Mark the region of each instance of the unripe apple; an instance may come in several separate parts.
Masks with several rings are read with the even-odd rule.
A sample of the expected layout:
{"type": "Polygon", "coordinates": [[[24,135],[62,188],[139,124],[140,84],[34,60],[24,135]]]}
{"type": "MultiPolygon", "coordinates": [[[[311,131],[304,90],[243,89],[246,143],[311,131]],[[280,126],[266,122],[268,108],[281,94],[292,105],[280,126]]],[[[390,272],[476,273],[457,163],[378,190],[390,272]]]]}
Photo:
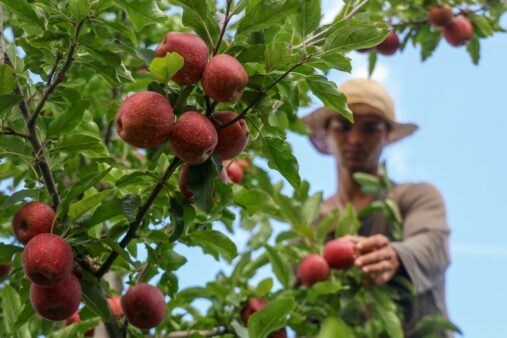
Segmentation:
{"type": "Polygon", "coordinates": [[[233,182],[238,184],[242,182],[244,176],[243,174],[243,170],[239,164],[235,161],[231,161],[231,163],[230,164],[226,162],[225,162],[224,166],[226,166],[227,174],[230,180],[233,182]]]}
{"type": "MultiPolygon", "coordinates": [[[[186,182],[188,174],[190,167],[190,165],[187,161],[182,167],[180,171],[179,182],[179,187],[181,192],[183,193],[187,200],[191,200],[193,198],[193,194],[188,187],[186,182]]],[[[219,176],[221,180],[225,183],[229,183],[229,178],[225,169],[223,170],[222,170],[219,176]]]]}
{"type": "Polygon", "coordinates": [[[42,287],[53,287],[65,280],[71,275],[73,264],[73,254],[72,249],[66,241],[61,237],[53,234],[44,233],[36,236],[25,246],[22,259],[24,271],[29,279],[42,287]]]}
{"type": "Polygon", "coordinates": [[[202,80],[203,89],[207,95],[216,101],[221,102],[236,102],[241,98],[244,89],[248,83],[248,76],[245,70],[239,61],[232,56],[225,54],[220,54],[213,57],[209,63],[207,64],[203,73],[202,80]]]}
{"type": "Polygon", "coordinates": [[[139,148],[150,148],[158,146],[167,140],[173,126],[173,110],[171,105],[167,99],[162,95],[158,93],[149,91],[142,91],[134,94],[128,97],[122,104],[116,114],[116,126],[118,134],[126,143],[139,148]]]}
{"type": "Polygon", "coordinates": [[[171,146],[175,154],[181,159],[192,164],[200,164],[206,161],[212,154],[218,142],[218,138],[216,130],[212,122],[205,116],[197,112],[190,111],[182,114],[177,121],[174,126],[169,137],[171,146]]]}
{"type": "Polygon", "coordinates": [[[233,120],[239,115],[234,112],[228,111],[220,111],[212,114],[212,119],[218,130],[218,142],[215,150],[220,156],[221,160],[227,160],[236,157],[247,145],[249,133],[249,129],[244,119],[241,119],[230,125],[224,128],[220,128],[220,124],[225,124],[233,120]]]}
{"type": "Polygon", "coordinates": [[[324,258],[316,254],[311,254],[303,258],[299,265],[298,271],[298,275],[301,281],[305,286],[309,287],[318,282],[324,281],[328,278],[330,273],[330,269],[328,264],[324,258]]]}
{"type": "Polygon", "coordinates": [[[2,279],[7,276],[9,275],[12,265],[9,261],[8,263],[6,263],[0,264],[0,279],[2,279]]]}
{"type": "Polygon", "coordinates": [[[456,47],[464,45],[467,42],[472,39],[473,33],[473,26],[469,20],[463,16],[456,16],[449,25],[444,28],[443,33],[444,37],[449,44],[456,47]]]}
{"type": "Polygon", "coordinates": [[[209,50],[207,45],[200,37],[190,33],[180,32],[168,32],[164,41],[155,49],[155,57],[163,57],[169,52],[175,52],[182,56],[184,60],[184,66],[176,73],[172,79],[177,83],[183,85],[187,85],[192,84],[200,80],[208,59],[209,50]]]}
{"type": "Polygon", "coordinates": [[[452,22],[453,16],[452,8],[448,5],[439,5],[431,7],[429,12],[429,16],[428,21],[435,27],[440,28],[444,27],[448,25],[452,22]]]}
{"type": "MultiPolygon", "coordinates": [[[[77,324],[81,322],[81,320],[79,314],[79,310],[75,312],[74,313],[74,314],[65,321],[65,326],[67,326],[71,325],[75,323],[77,324]]],[[[92,328],[84,333],[84,336],[87,337],[93,337],[94,335],[94,329],[92,328]]]]}
{"type": "Polygon", "coordinates": [[[56,223],[56,215],[52,208],[45,203],[34,201],[26,204],[16,212],[13,218],[12,226],[14,234],[18,241],[24,244],[28,243],[30,239],[39,234],[44,233],[50,233],[54,222],[56,223]]]}
{"type": "Polygon", "coordinates": [[[81,299],[81,287],[79,281],[74,275],[70,274],[69,277],[53,287],[44,287],[32,282],[30,293],[30,297],[33,307],[39,315],[48,320],[63,320],[72,316],[78,309],[81,299]]]}
{"type": "Polygon", "coordinates": [[[353,266],[355,259],[354,247],[354,243],[348,240],[344,239],[333,239],[335,240],[328,241],[324,247],[323,256],[331,268],[338,269],[347,269],[353,266]]]}
{"type": "Polygon", "coordinates": [[[400,41],[398,36],[396,32],[395,31],[391,31],[387,36],[382,43],[379,44],[376,48],[378,52],[379,53],[385,55],[391,55],[395,53],[398,49],[400,45],[400,41]]]}
{"type": "Polygon", "coordinates": [[[157,288],[145,283],[139,283],[129,289],[121,300],[123,311],[128,321],[133,325],[141,329],[149,329],[157,326],[163,319],[167,311],[167,307],[162,292],[157,288]]]}
{"type": "Polygon", "coordinates": [[[110,308],[115,318],[118,320],[123,316],[123,311],[121,305],[121,297],[118,295],[113,295],[112,297],[107,299],[108,305],[110,308]]]}
{"type": "Polygon", "coordinates": [[[243,310],[241,314],[241,317],[244,324],[247,325],[249,319],[251,315],[260,310],[268,304],[265,300],[258,298],[250,298],[246,306],[243,310]]]}

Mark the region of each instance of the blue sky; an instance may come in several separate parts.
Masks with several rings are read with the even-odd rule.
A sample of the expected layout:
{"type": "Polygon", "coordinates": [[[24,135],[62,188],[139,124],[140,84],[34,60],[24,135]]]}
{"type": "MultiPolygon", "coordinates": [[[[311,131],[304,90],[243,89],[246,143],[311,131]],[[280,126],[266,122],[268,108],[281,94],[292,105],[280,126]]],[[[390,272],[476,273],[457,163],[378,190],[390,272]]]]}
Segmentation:
{"type": "MultiPolygon", "coordinates": [[[[422,64],[418,51],[410,46],[403,52],[390,57],[380,57],[373,78],[384,84],[393,96],[399,120],[418,123],[420,129],[414,136],[387,148],[385,155],[390,175],[397,182],[416,181],[431,182],[439,188],[447,203],[448,220],[452,231],[450,243],[452,262],[447,274],[447,300],[450,317],[463,331],[466,338],[496,338],[505,337],[503,324],[507,299],[505,284],[507,277],[507,223],[501,215],[506,199],[504,193],[507,186],[504,176],[507,172],[507,143],[503,138],[507,130],[507,68],[504,63],[507,52],[507,34],[498,34],[481,42],[481,60],[478,66],[473,65],[465,48],[452,48],[443,41],[430,59],[422,64]]],[[[316,152],[306,138],[289,134],[289,139],[299,163],[301,177],[310,182],[312,192],[324,191],[325,197],[335,192],[336,182],[333,160],[316,152]]],[[[199,249],[180,248],[180,252],[190,256],[189,261],[179,272],[181,287],[200,284],[205,280],[211,280],[222,265],[202,256],[199,249]]],[[[353,76],[366,76],[367,56],[351,53],[353,60],[353,76]]],[[[324,20],[329,20],[336,12],[336,1],[323,0],[324,20]]],[[[337,72],[330,75],[338,85],[352,75],[337,72]]],[[[244,241],[244,233],[236,236],[238,244],[244,241]]],[[[312,109],[302,109],[298,114],[302,116],[312,109]]],[[[261,275],[270,275],[267,268],[261,275]]],[[[504,16],[503,27],[507,23],[504,16]]]]}

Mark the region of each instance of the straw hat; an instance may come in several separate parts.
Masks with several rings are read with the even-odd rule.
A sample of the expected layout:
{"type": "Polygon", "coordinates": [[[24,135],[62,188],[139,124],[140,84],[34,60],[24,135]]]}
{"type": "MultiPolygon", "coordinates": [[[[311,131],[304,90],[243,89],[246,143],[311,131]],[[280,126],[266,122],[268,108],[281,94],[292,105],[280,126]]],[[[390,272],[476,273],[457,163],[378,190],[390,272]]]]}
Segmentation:
{"type": "MultiPolygon", "coordinates": [[[[418,126],[412,123],[403,123],[397,122],[395,115],[394,103],[386,89],[376,81],[368,79],[351,79],[342,84],[339,89],[346,97],[348,106],[352,111],[354,115],[376,114],[384,118],[391,128],[388,137],[388,143],[390,144],[410,135],[417,130],[418,126]]],[[[311,131],[310,139],[320,153],[330,154],[327,144],[325,127],[327,122],[330,117],[340,115],[338,112],[332,109],[322,107],[310,113],[302,118],[303,122],[308,126],[311,131]]]]}

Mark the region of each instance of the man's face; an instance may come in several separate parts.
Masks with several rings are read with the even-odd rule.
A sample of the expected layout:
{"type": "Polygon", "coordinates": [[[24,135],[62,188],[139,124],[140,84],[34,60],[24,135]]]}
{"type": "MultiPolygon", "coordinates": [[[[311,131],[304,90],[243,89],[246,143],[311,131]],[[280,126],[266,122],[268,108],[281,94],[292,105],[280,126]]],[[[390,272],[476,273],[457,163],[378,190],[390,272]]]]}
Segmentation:
{"type": "Polygon", "coordinates": [[[342,117],[332,117],[327,126],[327,142],[333,154],[340,164],[353,172],[374,172],[378,165],[382,150],[387,143],[389,130],[387,123],[379,116],[373,114],[369,115],[354,115],[355,122],[352,124],[342,117]]]}

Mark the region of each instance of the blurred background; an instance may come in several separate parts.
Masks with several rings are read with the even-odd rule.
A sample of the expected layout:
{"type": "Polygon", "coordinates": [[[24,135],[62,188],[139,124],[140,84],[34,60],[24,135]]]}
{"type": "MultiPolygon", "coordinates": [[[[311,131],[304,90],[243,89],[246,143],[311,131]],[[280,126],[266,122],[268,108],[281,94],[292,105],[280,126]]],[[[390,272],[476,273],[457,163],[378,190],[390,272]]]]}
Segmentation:
{"type": "MultiPolygon", "coordinates": [[[[387,148],[384,155],[390,177],[397,182],[429,182],[437,186],[446,200],[448,221],[452,231],[450,242],[452,262],[447,274],[447,302],[450,318],[462,329],[465,338],[505,338],[504,321],[507,292],[504,287],[507,275],[507,222],[501,214],[506,202],[507,142],[504,138],[507,134],[507,69],[504,65],[507,52],[507,34],[497,34],[492,37],[481,41],[481,58],[478,66],[474,66],[465,48],[453,48],[443,41],[428,61],[421,62],[419,51],[410,46],[390,57],[379,55],[373,77],[386,87],[394,98],[398,120],[417,123],[421,129],[413,136],[387,148]]],[[[311,193],[323,191],[325,198],[336,191],[335,163],[332,158],[318,154],[306,137],[290,134],[288,139],[299,162],[301,178],[310,182],[311,193]]],[[[180,245],[176,250],[188,258],[188,263],[179,270],[180,288],[199,285],[212,280],[219,270],[230,271],[225,263],[218,263],[209,256],[203,256],[201,250],[180,245]]],[[[332,72],[330,79],[339,84],[351,77],[367,77],[368,55],[351,52],[353,63],[352,74],[332,72]]],[[[331,22],[342,6],[341,1],[323,0],[323,23],[331,22]]],[[[240,250],[249,238],[241,230],[233,236],[240,250]]],[[[321,105],[316,98],[314,105],[297,113],[301,117],[321,105]]],[[[269,267],[257,275],[258,281],[272,273],[269,267]]],[[[503,17],[502,26],[507,27],[507,17],[503,17]]],[[[281,224],[277,230],[284,230],[285,226],[281,224]]],[[[280,177],[271,169],[273,177],[280,177]]]]}

